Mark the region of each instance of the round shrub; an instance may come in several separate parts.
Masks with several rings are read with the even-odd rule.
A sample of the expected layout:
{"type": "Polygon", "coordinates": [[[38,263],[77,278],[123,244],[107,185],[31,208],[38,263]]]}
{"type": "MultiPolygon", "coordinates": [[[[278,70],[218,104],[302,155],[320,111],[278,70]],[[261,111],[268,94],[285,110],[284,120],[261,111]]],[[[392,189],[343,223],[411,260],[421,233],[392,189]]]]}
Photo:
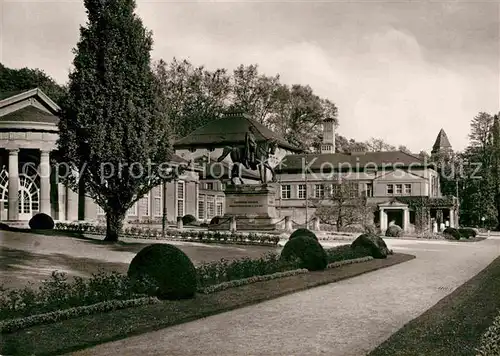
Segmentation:
{"type": "Polygon", "coordinates": [[[396,225],[390,225],[386,231],[385,236],[390,237],[399,237],[403,236],[403,230],[400,226],[396,225]]]}
{"type": "Polygon", "coordinates": [[[281,253],[281,258],[286,261],[295,261],[298,259],[300,262],[300,267],[308,269],[310,271],[324,270],[328,264],[327,255],[325,251],[319,242],[310,237],[304,236],[297,236],[288,241],[285,245],[281,253]]]}
{"type": "Polygon", "coordinates": [[[296,230],[290,235],[289,240],[290,240],[299,236],[302,236],[309,237],[317,241],[319,241],[318,240],[317,236],[313,232],[306,228],[300,228],[296,230]]]}
{"type": "Polygon", "coordinates": [[[443,231],[443,235],[444,235],[446,239],[455,240],[460,240],[461,236],[462,238],[461,234],[458,229],[448,227],[443,231]]]}
{"type": "Polygon", "coordinates": [[[187,214],[188,215],[184,215],[182,218],[183,225],[190,225],[196,222],[197,221],[195,217],[193,215],[187,214]]]}
{"type": "Polygon", "coordinates": [[[211,219],[210,224],[211,225],[216,225],[220,223],[222,219],[223,218],[219,216],[215,216],[211,219]]]}
{"type": "Polygon", "coordinates": [[[458,230],[462,237],[467,238],[473,238],[477,236],[477,232],[474,229],[470,228],[460,228],[458,230]]]}
{"type": "Polygon", "coordinates": [[[29,220],[29,225],[31,229],[42,230],[51,230],[53,229],[55,225],[53,219],[48,215],[44,213],[39,213],[35,215],[29,220]]]}
{"type": "Polygon", "coordinates": [[[367,250],[370,256],[379,259],[387,258],[390,252],[385,242],[382,238],[377,235],[371,234],[363,234],[358,236],[355,241],[351,245],[351,247],[356,250],[367,250]]]}
{"type": "Polygon", "coordinates": [[[144,248],[134,257],[129,266],[128,275],[131,279],[141,281],[146,280],[155,284],[156,288],[155,295],[160,298],[172,300],[192,298],[195,294],[197,285],[195,268],[192,262],[187,255],[175,246],[167,244],[153,244],[144,248]]]}

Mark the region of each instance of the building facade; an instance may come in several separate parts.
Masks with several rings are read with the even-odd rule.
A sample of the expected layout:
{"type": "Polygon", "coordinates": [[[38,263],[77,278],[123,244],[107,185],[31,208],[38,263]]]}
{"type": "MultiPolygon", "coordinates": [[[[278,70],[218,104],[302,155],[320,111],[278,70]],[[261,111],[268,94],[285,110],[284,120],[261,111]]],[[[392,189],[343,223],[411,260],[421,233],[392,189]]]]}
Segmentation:
{"type": "MultiPolygon", "coordinates": [[[[55,103],[40,90],[36,88],[28,91],[0,93],[0,220],[5,221],[26,223],[34,215],[40,212],[48,214],[56,221],[75,221],[79,220],[92,221],[105,219],[104,211],[91,199],[82,192],[74,191],[57,181],[53,161],[57,157],[58,119],[57,115],[60,109],[55,103]]],[[[165,209],[168,221],[175,222],[177,217],[189,214],[199,217],[200,168],[192,167],[176,180],[154,188],[145,196],[135,203],[127,213],[127,220],[131,222],[161,222],[165,209]]],[[[187,164],[186,160],[174,155],[171,164],[187,164]]],[[[201,190],[206,193],[205,186],[201,190]]]]}
{"type": "MultiPolygon", "coordinates": [[[[323,204],[336,204],[330,197],[332,190],[337,189],[342,185],[348,184],[350,197],[345,199],[363,197],[366,204],[374,213],[369,219],[384,232],[390,224],[397,224],[407,232],[418,229],[416,225],[421,225],[419,214],[415,206],[424,201],[428,208],[421,230],[432,230],[435,221],[439,228],[445,225],[454,227],[458,225],[458,207],[455,197],[442,197],[440,185],[439,173],[430,162],[423,161],[420,157],[400,151],[333,153],[332,149],[335,145],[334,125],[329,119],[324,125],[325,133],[323,137],[322,152],[318,154],[298,155],[289,155],[284,157],[277,170],[279,182],[279,193],[277,197],[276,206],[281,217],[290,216],[297,224],[302,224],[314,217],[316,209],[323,204]]],[[[439,142],[448,141],[441,138],[446,136],[443,130],[438,137],[439,142]]]]}

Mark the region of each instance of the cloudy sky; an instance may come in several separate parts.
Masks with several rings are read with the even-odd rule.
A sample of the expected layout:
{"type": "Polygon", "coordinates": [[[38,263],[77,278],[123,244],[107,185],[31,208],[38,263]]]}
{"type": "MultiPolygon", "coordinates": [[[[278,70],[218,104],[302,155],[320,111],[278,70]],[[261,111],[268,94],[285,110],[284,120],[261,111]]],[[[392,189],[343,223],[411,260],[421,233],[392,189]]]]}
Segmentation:
{"type": "MultiPolygon", "coordinates": [[[[158,1],[138,1],[138,12],[147,27],[153,31],[155,43],[153,59],[189,58],[196,65],[203,64],[212,69],[219,67],[232,69],[241,64],[258,64],[262,72],[269,75],[280,74],[283,82],[309,84],[316,93],[335,102],[339,108],[339,134],[359,140],[380,137],[393,144],[404,144],[414,151],[429,150],[440,128],[444,128],[454,148],[461,149],[466,145],[471,118],[480,111],[494,113],[500,111],[500,4],[495,1],[468,2],[378,1],[337,2],[290,1],[268,2],[246,1],[174,2],[158,1]]],[[[39,67],[62,84],[66,81],[73,56],[71,51],[78,39],[80,25],[87,21],[82,1],[28,1],[0,0],[0,62],[9,67],[39,67]]]]}

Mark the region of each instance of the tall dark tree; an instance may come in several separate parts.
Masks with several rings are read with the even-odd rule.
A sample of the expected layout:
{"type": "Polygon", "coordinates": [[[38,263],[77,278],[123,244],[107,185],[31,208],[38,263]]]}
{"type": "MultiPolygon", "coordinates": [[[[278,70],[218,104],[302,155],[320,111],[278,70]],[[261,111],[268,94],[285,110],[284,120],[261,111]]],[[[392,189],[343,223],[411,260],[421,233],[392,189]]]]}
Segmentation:
{"type": "Polygon", "coordinates": [[[84,0],[88,19],[86,26],[80,28],[80,39],[75,50],[74,68],[69,77],[68,96],[64,102],[60,124],[60,138],[58,143],[62,158],[72,169],[79,172],[78,177],[67,181],[75,189],[81,179],[80,187],[103,208],[106,214],[107,224],[106,240],[117,242],[126,212],[132,205],[153,187],[159,184],[163,178],[172,178],[164,164],[171,156],[168,126],[158,94],[159,88],[151,69],[150,54],[152,43],[152,34],[144,28],[141,20],[135,14],[135,0],[102,1],[98,0],[84,0]]]}
{"type": "Polygon", "coordinates": [[[491,138],[492,174],[492,180],[494,195],[494,202],[496,210],[497,216],[497,223],[496,230],[500,230],[500,128],[499,115],[495,115],[493,119],[491,130],[491,138]]]}

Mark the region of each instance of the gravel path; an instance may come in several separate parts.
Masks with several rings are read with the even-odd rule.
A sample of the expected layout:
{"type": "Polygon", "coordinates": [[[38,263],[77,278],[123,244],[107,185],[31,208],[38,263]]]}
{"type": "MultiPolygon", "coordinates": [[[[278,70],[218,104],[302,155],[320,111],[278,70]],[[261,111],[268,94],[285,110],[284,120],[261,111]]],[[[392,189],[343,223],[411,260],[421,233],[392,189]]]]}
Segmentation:
{"type": "Polygon", "coordinates": [[[405,324],[422,313],[484,268],[496,257],[500,255],[500,239],[490,239],[474,243],[464,243],[441,241],[387,240],[388,245],[396,251],[415,254],[418,258],[405,263],[332,284],[312,289],[240,309],[172,327],[83,350],[75,355],[215,355],[298,355],[361,356],[372,350],[405,324]]]}

